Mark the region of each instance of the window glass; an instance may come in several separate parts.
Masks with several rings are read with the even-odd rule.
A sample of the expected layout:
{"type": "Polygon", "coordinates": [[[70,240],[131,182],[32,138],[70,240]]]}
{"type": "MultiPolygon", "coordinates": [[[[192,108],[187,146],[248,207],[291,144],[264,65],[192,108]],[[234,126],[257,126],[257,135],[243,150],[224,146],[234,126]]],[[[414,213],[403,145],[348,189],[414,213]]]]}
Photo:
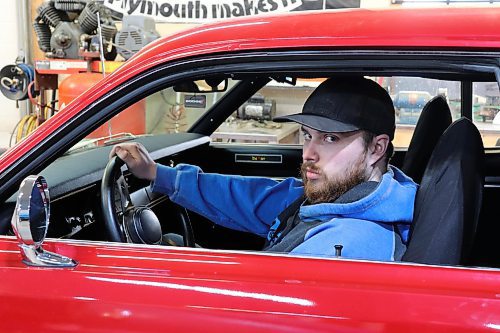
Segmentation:
{"type": "Polygon", "coordinates": [[[393,101],[396,113],[396,131],[393,143],[396,148],[407,148],[410,142],[417,122],[423,108],[428,101],[434,97],[439,95],[444,96],[451,110],[452,120],[460,119],[461,113],[461,82],[412,77],[390,77],[388,78],[378,78],[379,83],[389,92],[393,101]]]}
{"type": "Polygon", "coordinates": [[[111,145],[117,142],[124,141],[139,136],[186,132],[195,122],[238,82],[230,79],[227,84],[223,83],[218,86],[218,90],[225,90],[216,92],[208,91],[210,87],[203,81],[190,82],[186,85],[170,87],[155,93],[137,102],[115,116],[109,121],[94,131],[72,148],[70,152],[83,150],[102,145],[111,145]],[[193,88],[193,84],[197,84],[197,88],[193,88]],[[197,90],[197,92],[186,92],[197,90]]]}
{"type": "Polygon", "coordinates": [[[299,79],[295,86],[287,83],[281,83],[274,81],[270,82],[235,111],[216,131],[212,136],[212,140],[216,142],[257,143],[284,144],[299,144],[299,125],[294,123],[277,123],[272,121],[273,117],[284,115],[297,113],[301,112],[302,107],[306,99],[313,91],[324,79],[311,80],[309,79],[299,79]]]}
{"type": "Polygon", "coordinates": [[[483,143],[485,147],[500,147],[500,92],[497,82],[477,82],[473,84],[473,119],[480,132],[483,139],[483,143]]]}
{"type": "MultiPolygon", "coordinates": [[[[271,81],[237,110],[222,124],[212,136],[212,140],[218,142],[286,144],[302,144],[299,132],[299,125],[294,123],[276,123],[271,121],[273,117],[301,112],[303,104],[316,87],[322,82],[324,78],[316,79],[297,79],[296,85],[271,81]]],[[[461,110],[460,86],[459,82],[409,77],[370,77],[387,90],[393,100],[396,111],[396,134],[393,142],[395,147],[400,148],[408,147],[417,121],[424,106],[430,99],[439,94],[445,96],[451,108],[453,119],[459,119],[461,110]]]]}

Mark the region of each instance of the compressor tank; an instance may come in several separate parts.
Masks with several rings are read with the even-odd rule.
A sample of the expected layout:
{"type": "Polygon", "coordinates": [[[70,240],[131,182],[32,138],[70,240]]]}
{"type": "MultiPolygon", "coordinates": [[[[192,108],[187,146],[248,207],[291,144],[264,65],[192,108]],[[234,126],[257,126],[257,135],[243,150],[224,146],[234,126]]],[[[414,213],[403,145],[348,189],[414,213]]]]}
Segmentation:
{"type": "MultiPolygon", "coordinates": [[[[110,134],[127,133],[135,135],[140,135],[145,134],[145,100],[140,100],[117,115],[105,124],[102,125],[86,137],[89,138],[97,138],[109,136],[110,134]]],[[[59,85],[59,104],[61,110],[79,95],[90,88],[102,78],[102,73],[84,73],[72,74],[61,81],[59,85]]]]}

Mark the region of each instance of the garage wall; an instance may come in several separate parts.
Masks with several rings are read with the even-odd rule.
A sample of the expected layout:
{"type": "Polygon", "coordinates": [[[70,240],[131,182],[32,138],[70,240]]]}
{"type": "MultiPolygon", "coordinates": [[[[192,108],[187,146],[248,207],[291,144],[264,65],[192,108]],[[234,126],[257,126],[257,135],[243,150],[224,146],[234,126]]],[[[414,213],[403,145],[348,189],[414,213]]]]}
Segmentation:
{"type": "MultiPolygon", "coordinates": [[[[0,67],[2,68],[7,65],[14,63],[18,53],[18,39],[19,35],[18,30],[18,11],[22,5],[22,1],[16,0],[2,0],[2,9],[0,12],[0,45],[2,52],[0,52],[0,67]]],[[[11,132],[20,118],[20,110],[16,108],[16,102],[7,98],[0,94],[0,148],[7,147],[11,132]]]]}

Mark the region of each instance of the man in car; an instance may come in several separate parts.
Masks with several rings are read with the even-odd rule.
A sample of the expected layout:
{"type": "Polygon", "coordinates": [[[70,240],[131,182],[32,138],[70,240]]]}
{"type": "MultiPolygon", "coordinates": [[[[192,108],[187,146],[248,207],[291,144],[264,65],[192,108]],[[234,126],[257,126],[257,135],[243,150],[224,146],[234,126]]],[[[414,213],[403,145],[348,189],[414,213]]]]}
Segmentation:
{"type": "Polygon", "coordinates": [[[205,173],[196,166],[181,164],[174,168],[157,164],[153,161],[144,147],[136,143],[123,143],[114,147],[109,156],[117,155],[124,161],[135,176],[152,181],[152,190],[168,195],[172,201],[200,214],[220,225],[238,230],[250,232],[266,237],[265,251],[288,253],[313,256],[337,256],[386,261],[399,260],[404,252],[412,216],[417,185],[399,170],[388,163],[393,151],[392,141],[395,129],[394,106],[388,93],[374,81],[360,77],[326,79],[305,102],[302,113],[277,118],[275,121],[292,121],[301,124],[304,141],[301,171],[302,180],[291,178],[279,181],[267,178],[235,176],[205,173]]]}

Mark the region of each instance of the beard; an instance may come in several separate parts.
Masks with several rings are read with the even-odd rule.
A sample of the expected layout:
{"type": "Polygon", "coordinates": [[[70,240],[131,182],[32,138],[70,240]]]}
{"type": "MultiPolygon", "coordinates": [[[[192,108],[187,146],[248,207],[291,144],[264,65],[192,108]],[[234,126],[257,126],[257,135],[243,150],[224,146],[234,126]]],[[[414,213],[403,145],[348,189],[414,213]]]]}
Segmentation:
{"type": "Polygon", "coordinates": [[[333,202],[349,190],[360,183],[365,182],[367,178],[364,166],[365,156],[362,156],[362,158],[354,163],[341,175],[337,175],[329,177],[324,174],[321,169],[316,166],[313,162],[306,162],[301,165],[301,175],[304,185],[304,193],[309,203],[314,204],[320,203],[333,202]],[[307,168],[320,174],[320,178],[312,181],[306,177],[307,168]]]}

